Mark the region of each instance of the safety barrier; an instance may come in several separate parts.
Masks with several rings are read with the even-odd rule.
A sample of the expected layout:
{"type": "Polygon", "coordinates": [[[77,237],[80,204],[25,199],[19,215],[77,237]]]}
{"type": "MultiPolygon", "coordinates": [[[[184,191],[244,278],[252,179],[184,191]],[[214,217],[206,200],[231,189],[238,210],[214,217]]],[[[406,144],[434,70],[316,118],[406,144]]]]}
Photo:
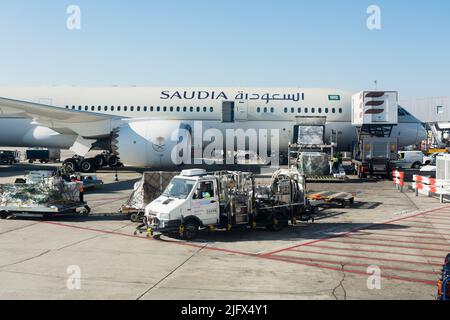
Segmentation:
{"type": "Polygon", "coordinates": [[[428,196],[439,195],[441,204],[444,202],[444,197],[450,194],[450,181],[437,180],[433,178],[416,175],[414,175],[413,180],[414,180],[413,187],[417,198],[421,194],[428,196]]]}
{"type": "Polygon", "coordinates": [[[397,171],[393,171],[393,180],[394,184],[400,192],[403,192],[405,184],[405,174],[406,173],[395,170],[397,171]]]}

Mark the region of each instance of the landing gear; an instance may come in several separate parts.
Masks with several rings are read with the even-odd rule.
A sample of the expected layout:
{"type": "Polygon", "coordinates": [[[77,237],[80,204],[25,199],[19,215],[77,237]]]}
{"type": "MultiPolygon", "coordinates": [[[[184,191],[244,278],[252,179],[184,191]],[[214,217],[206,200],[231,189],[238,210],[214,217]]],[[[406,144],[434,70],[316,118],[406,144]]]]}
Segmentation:
{"type": "Polygon", "coordinates": [[[118,168],[124,165],[120,161],[119,157],[113,155],[109,155],[105,153],[100,155],[99,155],[94,158],[85,158],[77,156],[71,158],[64,161],[63,166],[65,166],[71,170],[75,172],[90,173],[96,172],[98,169],[106,167],[114,168],[118,168]]]}

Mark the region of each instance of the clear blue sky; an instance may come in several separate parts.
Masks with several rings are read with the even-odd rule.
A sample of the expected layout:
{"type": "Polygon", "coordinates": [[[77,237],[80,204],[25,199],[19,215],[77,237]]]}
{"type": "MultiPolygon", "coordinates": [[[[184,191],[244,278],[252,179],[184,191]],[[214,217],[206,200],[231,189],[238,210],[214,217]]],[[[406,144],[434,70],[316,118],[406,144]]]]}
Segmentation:
{"type": "Polygon", "coordinates": [[[128,1],[110,0],[0,0],[0,85],[45,85],[49,84],[98,85],[229,86],[277,86],[331,87],[356,90],[373,88],[375,78],[379,81],[380,88],[400,90],[402,98],[450,95],[450,0],[417,1],[395,0],[332,0],[324,1],[278,0],[132,0],[128,1]],[[82,12],[82,30],[69,32],[66,27],[66,10],[69,4],[80,5],[82,12]],[[372,4],[380,5],[382,12],[382,31],[369,31],[366,26],[367,7],[372,4]]]}

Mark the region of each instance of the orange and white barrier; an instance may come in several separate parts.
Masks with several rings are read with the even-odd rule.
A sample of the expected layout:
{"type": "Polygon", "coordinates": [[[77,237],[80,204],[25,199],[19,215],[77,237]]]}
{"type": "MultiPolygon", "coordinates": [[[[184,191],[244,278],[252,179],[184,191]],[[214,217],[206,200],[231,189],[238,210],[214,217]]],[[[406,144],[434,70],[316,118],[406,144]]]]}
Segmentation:
{"type": "Polygon", "coordinates": [[[402,192],[405,185],[405,172],[395,171],[393,171],[393,179],[394,185],[396,185],[398,190],[402,192]]]}
{"type": "Polygon", "coordinates": [[[433,178],[420,176],[418,175],[414,175],[413,180],[414,180],[413,187],[417,196],[421,194],[428,196],[439,195],[442,204],[444,200],[444,196],[450,195],[450,182],[446,181],[441,181],[433,178]]]}

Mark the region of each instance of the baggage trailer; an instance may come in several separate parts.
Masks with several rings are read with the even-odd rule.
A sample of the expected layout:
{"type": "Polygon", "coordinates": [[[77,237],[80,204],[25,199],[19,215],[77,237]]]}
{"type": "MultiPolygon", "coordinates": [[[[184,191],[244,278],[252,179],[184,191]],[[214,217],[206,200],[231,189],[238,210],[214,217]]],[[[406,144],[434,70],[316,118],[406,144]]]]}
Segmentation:
{"type": "Polygon", "coordinates": [[[43,206],[30,207],[10,206],[0,206],[0,219],[4,219],[20,217],[36,217],[49,218],[58,216],[71,215],[77,214],[78,215],[87,216],[90,214],[91,210],[87,203],[83,202],[84,203],[70,204],[65,205],[43,206]]]}
{"type": "Polygon", "coordinates": [[[315,206],[319,206],[332,203],[337,205],[342,208],[353,205],[354,203],[354,195],[350,193],[343,192],[339,192],[323,191],[324,192],[313,193],[307,194],[307,198],[311,204],[315,206]]]}
{"type": "Polygon", "coordinates": [[[159,237],[163,235],[179,235],[182,239],[193,240],[201,230],[225,230],[230,231],[235,228],[252,229],[259,227],[263,227],[273,231],[280,231],[291,222],[295,224],[299,220],[305,221],[305,216],[309,221],[314,211],[305,197],[304,186],[304,179],[296,170],[279,170],[273,176],[270,185],[256,186],[254,174],[241,172],[219,172],[209,175],[205,170],[196,169],[184,171],[173,179],[162,195],[146,207],[144,223],[135,231],[142,233],[147,232],[147,236],[159,237]]]}

